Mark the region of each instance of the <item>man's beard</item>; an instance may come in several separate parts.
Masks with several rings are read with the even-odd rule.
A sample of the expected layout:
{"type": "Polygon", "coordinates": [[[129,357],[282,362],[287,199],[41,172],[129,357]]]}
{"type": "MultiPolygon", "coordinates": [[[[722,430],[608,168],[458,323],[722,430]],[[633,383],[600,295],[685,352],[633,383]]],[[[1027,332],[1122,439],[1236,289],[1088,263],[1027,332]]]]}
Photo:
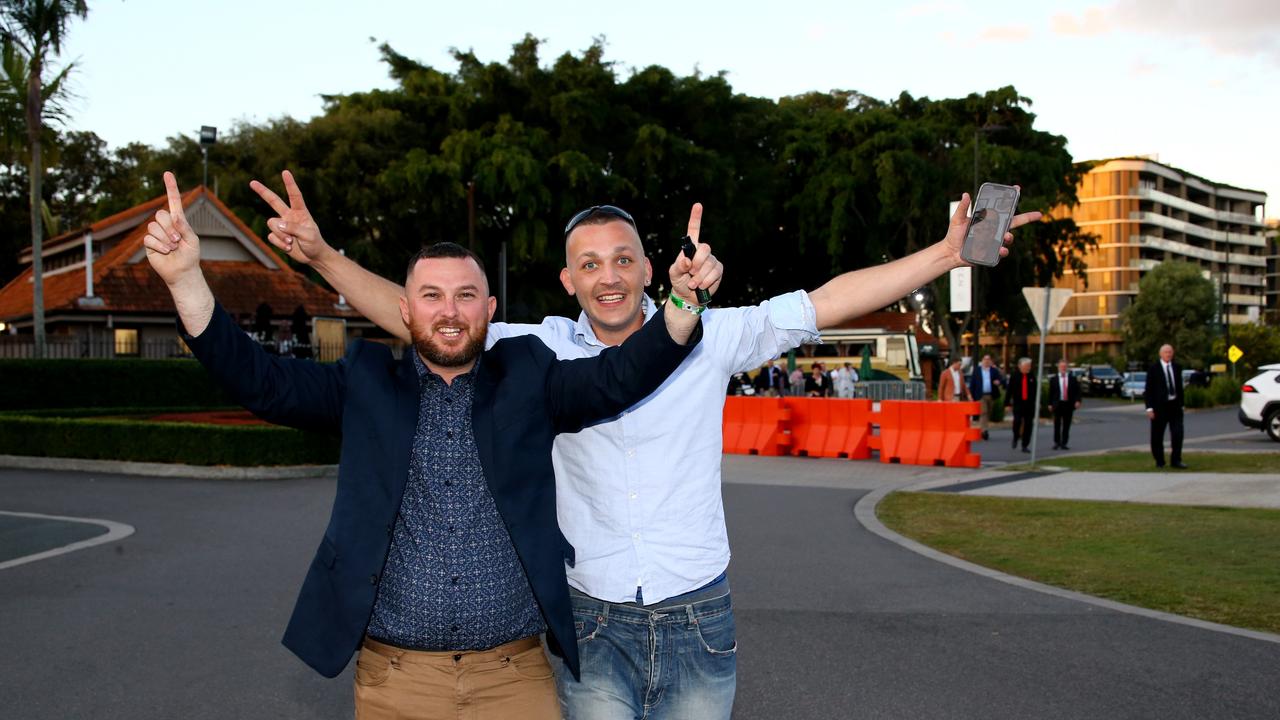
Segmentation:
{"type": "Polygon", "coordinates": [[[459,349],[446,349],[436,344],[434,328],[426,329],[416,326],[410,328],[415,349],[426,360],[435,366],[450,368],[466,365],[472,361],[484,350],[487,334],[488,319],[483,320],[478,332],[472,333],[470,327],[458,322],[437,324],[460,327],[467,340],[459,349]]]}

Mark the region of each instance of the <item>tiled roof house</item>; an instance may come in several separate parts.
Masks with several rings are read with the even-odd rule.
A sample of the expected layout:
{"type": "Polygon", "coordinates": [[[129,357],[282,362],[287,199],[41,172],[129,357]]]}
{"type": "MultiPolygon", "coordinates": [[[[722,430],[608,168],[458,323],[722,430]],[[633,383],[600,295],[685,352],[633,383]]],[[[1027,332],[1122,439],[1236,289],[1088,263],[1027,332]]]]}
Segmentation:
{"type": "MultiPolygon", "coordinates": [[[[51,357],[111,356],[117,354],[163,356],[181,353],[174,324],[175,312],[169,291],[146,260],[143,242],[147,224],[166,201],[163,196],[46,241],[43,248],[46,329],[51,357]],[[86,248],[92,247],[91,263],[86,263],[86,248]]],[[[270,305],[281,333],[287,336],[290,316],[300,306],[312,320],[316,342],[334,343],[339,349],[348,336],[347,324],[362,328],[371,326],[349,306],[339,304],[340,297],[289,267],[278,254],[205,187],[198,187],[181,196],[187,219],[201,239],[202,268],[216,297],[248,330],[261,303],[270,305]]],[[[29,246],[20,259],[29,267],[0,290],[0,322],[6,326],[0,349],[18,347],[31,337],[33,298],[32,250],[29,246]]]]}

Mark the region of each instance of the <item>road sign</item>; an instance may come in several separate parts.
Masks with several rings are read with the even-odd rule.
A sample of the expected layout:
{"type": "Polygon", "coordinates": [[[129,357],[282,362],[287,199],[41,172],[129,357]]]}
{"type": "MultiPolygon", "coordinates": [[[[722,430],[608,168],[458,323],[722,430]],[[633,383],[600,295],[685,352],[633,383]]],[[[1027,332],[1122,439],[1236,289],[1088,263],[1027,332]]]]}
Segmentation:
{"type": "Polygon", "coordinates": [[[1047,333],[1049,328],[1064,308],[1066,303],[1073,293],[1073,290],[1066,288],[1049,288],[1023,287],[1022,292],[1042,333],[1047,333]],[[1045,315],[1046,289],[1048,293],[1048,309],[1047,318],[1045,315]]]}
{"type": "Polygon", "coordinates": [[[1228,359],[1234,364],[1245,354],[1236,345],[1232,345],[1228,350],[1228,359]]]}
{"type": "Polygon", "coordinates": [[[950,271],[950,309],[951,313],[970,312],[972,307],[972,268],[968,266],[955,268],[950,271]]]}

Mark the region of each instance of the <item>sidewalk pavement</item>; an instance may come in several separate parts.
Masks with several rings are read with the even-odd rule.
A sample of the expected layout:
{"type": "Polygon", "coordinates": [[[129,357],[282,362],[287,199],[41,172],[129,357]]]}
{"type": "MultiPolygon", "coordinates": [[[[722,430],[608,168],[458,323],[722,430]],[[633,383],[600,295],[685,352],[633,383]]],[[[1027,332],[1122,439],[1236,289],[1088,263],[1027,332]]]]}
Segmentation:
{"type": "Polygon", "coordinates": [[[983,473],[981,477],[969,477],[932,484],[925,489],[938,492],[952,492],[970,495],[1134,502],[1143,503],[1280,509],[1280,474],[1229,474],[1197,472],[1134,473],[1069,471],[1046,473],[983,473]]]}

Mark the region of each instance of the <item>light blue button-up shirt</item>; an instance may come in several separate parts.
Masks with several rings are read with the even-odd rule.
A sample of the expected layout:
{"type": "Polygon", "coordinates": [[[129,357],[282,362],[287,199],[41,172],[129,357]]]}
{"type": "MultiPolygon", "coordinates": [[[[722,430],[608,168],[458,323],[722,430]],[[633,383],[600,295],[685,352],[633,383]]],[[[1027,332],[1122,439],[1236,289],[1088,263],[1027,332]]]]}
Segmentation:
{"type": "MultiPolygon", "coordinates": [[[[730,556],[721,492],[722,423],[727,383],[734,373],[753,369],[802,343],[819,341],[815,310],[806,292],[796,291],[751,307],[709,309],[702,315],[704,331],[702,342],[656,392],[616,418],[556,439],[553,450],[559,524],[576,551],[576,565],[567,569],[569,585],[588,595],[609,602],[634,601],[639,586],[646,603],[653,603],[700,588],[726,570],[730,556]]],[[[564,317],[548,317],[540,324],[490,324],[488,345],[508,336],[535,334],[563,360],[595,356],[607,346],[597,339],[584,311],[576,322],[564,317]]],[[[656,304],[644,297],[646,320],[655,317],[656,304]]]]}

